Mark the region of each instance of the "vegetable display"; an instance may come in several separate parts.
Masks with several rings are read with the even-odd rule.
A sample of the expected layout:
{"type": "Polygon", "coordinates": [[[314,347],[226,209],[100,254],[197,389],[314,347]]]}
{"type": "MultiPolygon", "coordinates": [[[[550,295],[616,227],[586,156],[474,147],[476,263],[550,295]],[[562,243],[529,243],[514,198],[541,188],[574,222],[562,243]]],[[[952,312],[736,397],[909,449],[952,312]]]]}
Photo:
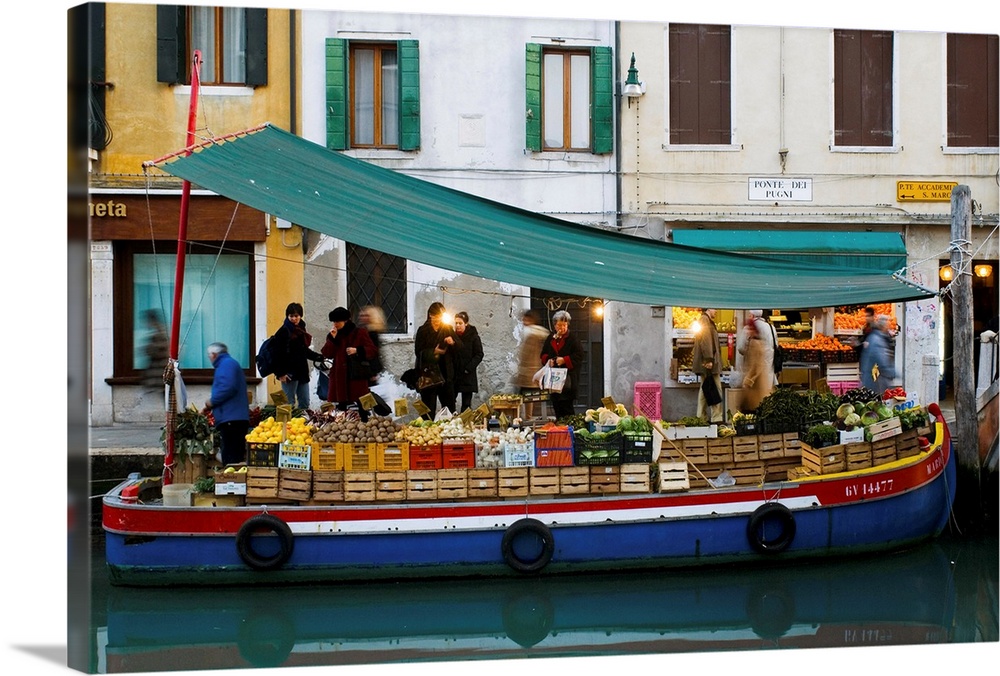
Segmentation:
{"type": "Polygon", "coordinates": [[[763,399],[756,412],[757,418],[763,424],[763,433],[772,434],[790,432],[798,432],[807,413],[808,402],[805,397],[788,388],[779,388],[763,399]]]}

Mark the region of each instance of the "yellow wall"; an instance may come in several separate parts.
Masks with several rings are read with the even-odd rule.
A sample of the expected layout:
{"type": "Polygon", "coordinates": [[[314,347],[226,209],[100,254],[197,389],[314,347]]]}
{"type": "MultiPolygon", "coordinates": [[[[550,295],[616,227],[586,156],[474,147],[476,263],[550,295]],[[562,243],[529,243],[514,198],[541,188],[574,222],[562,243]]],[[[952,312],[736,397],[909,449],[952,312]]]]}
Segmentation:
{"type": "MultiPolygon", "coordinates": [[[[92,178],[95,185],[146,188],[141,164],[185,147],[190,103],[190,88],[156,82],[156,4],[106,4],[106,78],[115,88],[107,90],[106,113],[113,135],[111,143],[99,153],[92,178]]],[[[204,87],[199,97],[196,127],[198,139],[237,132],[268,122],[289,130],[298,129],[299,121],[292,125],[291,114],[289,27],[292,20],[299,21],[300,14],[282,9],[268,9],[268,84],[239,95],[219,95],[220,87],[204,87]]],[[[269,333],[274,331],[284,319],[284,310],[289,301],[303,301],[303,257],[301,229],[280,230],[274,227],[273,218],[266,244],[267,257],[266,323],[269,333]]],[[[301,98],[300,84],[294,96],[301,98]]]]}

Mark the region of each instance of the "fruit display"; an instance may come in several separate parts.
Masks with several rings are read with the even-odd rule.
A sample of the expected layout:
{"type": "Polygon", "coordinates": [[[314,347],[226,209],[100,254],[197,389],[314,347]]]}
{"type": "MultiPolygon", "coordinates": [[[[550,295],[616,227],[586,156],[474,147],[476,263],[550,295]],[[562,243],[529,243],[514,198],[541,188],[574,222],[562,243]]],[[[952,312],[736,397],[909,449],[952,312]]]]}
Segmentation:
{"type": "Polygon", "coordinates": [[[283,439],[284,424],[276,420],[272,415],[261,420],[246,436],[246,440],[251,443],[281,443],[283,439]]]}
{"type": "Polygon", "coordinates": [[[862,403],[867,404],[870,402],[881,402],[880,395],[869,388],[860,387],[849,390],[843,394],[840,398],[841,403],[848,403],[853,404],[862,403]]]}
{"type": "Polygon", "coordinates": [[[694,323],[701,317],[701,310],[694,308],[684,308],[673,306],[672,311],[673,325],[675,329],[684,329],[691,328],[694,323]]]}
{"type": "MultiPolygon", "coordinates": [[[[835,330],[862,330],[866,324],[866,316],[864,307],[860,307],[849,313],[845,307],[841,312],[839,308],[834,314],[834,326],[835,330]]],[[[876,316],[885,315],[889,317],[889,330],[894,332],[897,328],[897,323],[894,316],[894,307],[892,303],[871,304],[876,316]]]]}
{"type": "Polygon", "coordinates": [[[454,417],[440,424],[440,433],[442,438],[455,439],[473,439],[473,430],[465,424],[461,418],[454,417]]]}
{"type": "Polygon", "coordinates": [[[854,348],[843,343],[836,338],[818,332],[815,337],[807,340],[795,343],[787,347],[792,349],[807,350],[818,350],[822,352],[853,352],[854,348]]]}
{"type": "Polygon", "coordinates": [[[313,441],[312,434],[313,430],[313,426],[307,423],[306,419],[301,417],[293,417],[287,423],[286,428],[285,441],[292,444],[303,445],[310,445],[313,441]]]}
{"type": "Polygon", "coordinates": [[[422,446],[442,444],[442,425],[436,422],[419,419],[397,429],[394,436],[395,441],[408,441],[411,445],[422,446]]]}
{"type": "Polygon", "coordinates": [[[399,427],[391,418],[374,416],[369,417],[366,422],[355,416],[340,415],[323,422],[313,434],[313,441],[320,443],[386,443],[396,440],[399,427]]]}

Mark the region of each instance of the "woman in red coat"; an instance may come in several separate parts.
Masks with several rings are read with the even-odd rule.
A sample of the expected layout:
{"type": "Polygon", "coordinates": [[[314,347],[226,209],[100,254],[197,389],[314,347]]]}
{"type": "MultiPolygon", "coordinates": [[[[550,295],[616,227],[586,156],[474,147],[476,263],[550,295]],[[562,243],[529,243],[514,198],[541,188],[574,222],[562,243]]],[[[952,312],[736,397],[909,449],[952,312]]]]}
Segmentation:
{"type": "Polygon", "coordinates": [[[338,307],[329,313],[329,318],[333,325],[321,350],[323,356],[334,361],[329,373],[329,387],[327,401],[336,402],[339,408],[343,409],[369,392],[369,384],[370,374],[364,372],[358,367],[361,361],[369,362],[375,358],[378,351],[366,330],[355,325],[351,320],[350,312],[345,307],[338,307]]]}

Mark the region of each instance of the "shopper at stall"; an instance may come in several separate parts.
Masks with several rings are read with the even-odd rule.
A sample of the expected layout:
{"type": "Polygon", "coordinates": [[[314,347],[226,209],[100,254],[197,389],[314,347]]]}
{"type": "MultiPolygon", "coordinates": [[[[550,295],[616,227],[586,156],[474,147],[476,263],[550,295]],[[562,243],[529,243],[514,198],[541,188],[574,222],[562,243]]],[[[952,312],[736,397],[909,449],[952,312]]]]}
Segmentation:
{"type": "Polygon", "coordinates": [[[417,329],[414,341],[414,347],[416,359],[415,368],[418,378],[430,379],[435,383],[422,387],[418,385],[421,399],[430,411],[424,418],[433,419],[438,411],[438,404],[451,412],[455,412],[455,355],[460,348],[462,341],[456,334],[453,328],[444,321],[445,307],[441,302],[434,302],[428,308],[426,321],[417,329]]]}
{"type": "Polygon", "coordinates": [[[145,312],[144,317],[149,331],[143,349],[146,359],[146,364],[143,374],[143,385],[148,388],[163,390],[164,382],[163,377],[165,368],[169,359],[169,341],[166,327],[159,311],[150,309],[145,312]]]}
{"type": "Polygon", "coordinates": [[[741,346],[737,347],[743,358],[742,400],[739,408],[745,412],[753,412],[759,406],[761,401],[773,391],[775,384],[775,376],[773,368],[774,342],[776,335],[771,325],[763,319],[761,310],[750,310],[741,335],[741,346]]]}
{"type": "Polygon", "coordinates": [[[249,427],[249,403],[246,378],[242,367],[228,352],[227,346],[220,342],[212,342],[206,350],[214,371],[210,397],[205,403],[202,415],[212,414],[213,423],[220,436],[221,456],[222,463],[226,465],[244,462],[246,454],[246,437],[249,427]]]}
{"type": "Polygon", "coordinates": [[[875,327],[876,321],[875,311],[873,307],[869,306],[864,308],[864,324],[861,330],[862,332],[861,336],[856,348],[859,362],[860,362],[865,342],[868,336],[875,327]]]}
{"type": "Polygon", "coordinates": [[[371,374],[370,364],[377,354],[376,348],[366,330],[356,325],[351,319],[351,314],[345,307],[338,307],[329,313],[329,319],[332,323],[321,351],[322,356],[333,360],[328,376],[329,380],[328,401],[336,403],[338,409],[344,410],[370,391],[369,386],[371,374]]]}
{"type": "Polygon", "coordinates": [[[533,377],[539,368],[539,356],[542,351],[542,346],[548,336],[548,332],[541,324],[541,319],[537,310],[528,309],[521,316],[522,330],[517,371],[511,380],[519,393],[524,394],[538,391],[538,383],[533,381],[533,377]]]}
{"type": "Polygon", "coordinates": [[[584,358],[583,346],[576,337],[569,333],[570,313],[561,309],[553,315],[554,331],[543,343],[541,355],[541,364],[553,367],[559,367],[568,369],[566,381],[561,392],[550,392],[550,398],[557,420],[574,415],[574,406],[578,388],[578,372],[584,358]]]}
{"type": "Polygon", "coordinates": [[[309,361],[321,361],[323,356],[311,349],[312,337],[306,329],[303,307],[300,303],[292,302],[286,308],[285,319],[282,325],[272,336],[274,363],[274,375],[280,384],[289,404],[296,408],[306,409],[310,408],[310,399],[309,384],[310,380],[309,361]]]}
{"type": "Polygon", "coordinates": [[[891,344],[892,340],[888,330],[890,318],[886,315],[880,315],[876,318],[873,328],[868,334],[862,344],[862,349],[859,364],[861,383],[863,387],[870,389],[880,394],[892,386],[895,376],[895,365],[892,356],[891,344]]]}
{"type": "Polygon", "coordinates": [[[484,353],[481,339],[475,326],[469,324],[469,315],[463,311],[456,313],[454,321],[454,329],[460,340],[460,346],[455,352],[454,364],[455,368],[454,384],[457,404],[460,396],[459,412],[470,409],[472,397],[478,390],[477,368],[484,358],[484,353]]]}
{"type": "Polygon", "coordinates": [[[714,320],[717,311],[712,308],[703,308],[699,319],[694,341],[692,369],[702,378],[702,385],[698,392],[696,416],[713,423],[723,423],[722,403],[721,360],[717,327],[714,320]]]}

